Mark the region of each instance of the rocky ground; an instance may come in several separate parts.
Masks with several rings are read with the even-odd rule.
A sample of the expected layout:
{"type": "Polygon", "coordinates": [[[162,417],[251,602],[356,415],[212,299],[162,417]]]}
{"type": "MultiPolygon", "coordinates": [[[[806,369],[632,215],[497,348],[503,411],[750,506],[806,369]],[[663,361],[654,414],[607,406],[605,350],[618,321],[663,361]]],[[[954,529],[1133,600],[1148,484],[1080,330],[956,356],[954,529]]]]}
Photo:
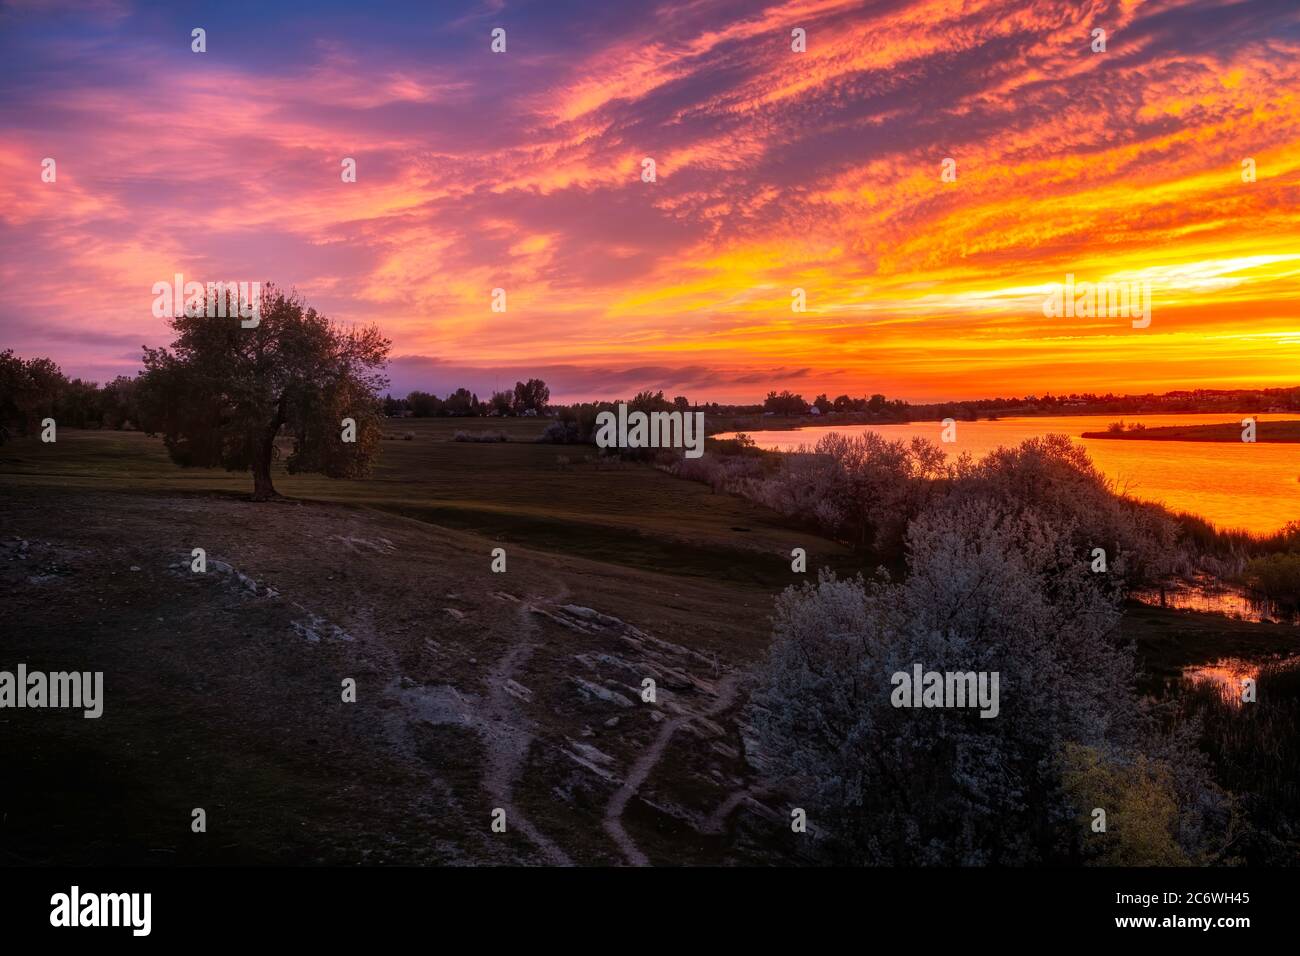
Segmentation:
{"type": "Polygon", "coordinates": [[[117,863],[697,864],[778,861],[793,854],[785,810],[756,789],[753,750],[743,722],[743,668],[764,645],[771,597],[720,591],[721,586],[544,553],[374,510],[286,501],[256,505],[235,495],[108,492],[14,487],[0,506],[0,565],[6,621],[0,668],[104,671],[104,717],[86,721],[79,711],[0,710],[5,785],[0,792],[0,862],[117,863]],[[491,548],[507,549],[507,572],[491,572],[491,548]],[[192,809],[206,810],[207,833],[191,832],[192,809]],[[192,548],[206,550],[207,571],[191,571],[192,548]],[[346,678],[356,681],[357,702],[342,701],[346,678]],[[654,680],[655,703],[641,699],[645,680],[654,680]],[[491,827],[497,809],[504,811],[505,833],[491,827]]]}

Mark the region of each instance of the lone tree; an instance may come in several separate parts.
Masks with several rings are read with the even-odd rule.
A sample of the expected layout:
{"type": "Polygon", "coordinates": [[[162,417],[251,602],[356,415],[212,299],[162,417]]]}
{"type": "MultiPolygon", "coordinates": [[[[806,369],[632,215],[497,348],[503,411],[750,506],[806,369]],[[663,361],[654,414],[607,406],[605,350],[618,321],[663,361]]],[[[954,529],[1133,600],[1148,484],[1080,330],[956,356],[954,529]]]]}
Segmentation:
{"type": "Polygon", "coordinates": [[[383,370],[391,344],[374,326],[346,331],[306,305],[299,296],[267,285],[262,295],[259,324],[245,329],[238,318],[207,318],[205,307],[169,321],[177,336],[170,349],[144,349],[144,372],[139,381],[141,427],[150,434],[161,434],[172,460],[183,467],[223,467],[230,471],[252,470],[255,501],[275,497],[270,468],[278,453],[276,440],[283,430],[292,438],[292,451],[286,462],[288,472],[318,472],[337,479],[366,475],[378,451],[382,433],[380,403],[375,394],[388,385],[383,370]],[[356,428],[347,428],[343,419],[353,419],[356,428]]]}

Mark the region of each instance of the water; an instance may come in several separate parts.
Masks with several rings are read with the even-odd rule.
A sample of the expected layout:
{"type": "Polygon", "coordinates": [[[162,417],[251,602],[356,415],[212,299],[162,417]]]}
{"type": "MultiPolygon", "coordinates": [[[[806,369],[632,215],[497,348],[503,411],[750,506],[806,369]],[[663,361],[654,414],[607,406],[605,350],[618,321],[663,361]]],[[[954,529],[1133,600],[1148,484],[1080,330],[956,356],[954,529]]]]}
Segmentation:
{"type": "MultiPolygon", "coordinates": [[[[1189,682],[1204,682],[1211,685],[1225,702],[1237,707],[1242,705],[1243,679],[1258,680],[1264,661],[1229,657],[1220,659],[1212,664],[1183,667],[1182,677],[1189,682]]],[[[1268,661],[1282,667],[1291,668],[1300,665],[1300,657],[1279,657],[1268,661]]]]}
{"type": "Polygon", "coordinates": [[[1151,587],[1134,590],[1130,595],[1142,603],[1176,609],[1218,614],[1241,621],[1277,623],[1300,623],[1295,608],[1285,606],[1249,589],[1202,574],[1191,580],[1170,581],[1164,588],[1151,587]]]}
{"type": "MultiPolygon", "coordinates": [[[[1108,424],[1123,417],[1126,423],[1141,422],[1148,427],[1231,422],[1240,426],[1242,415],[1128,415],[1097,415],[1019,418],[957,423],[957,442],[941,444],[941,422],[925,422],[891,425],[826,425],[787,431],[748,432],[761,448],[784,451],[795,450],[801,444],[812,446],[822,434],[833,431],[848,435],[874,431],[889,439],[929,438],[954,457],[966,450],[978,458],[997,447],[1016,445],[1026,438],[1064,432],[1085,447],[1097,468],[1116,482],[1117,488],[1136,498],[1163,503],[1172,510],[1196,513],[1223,529],[1236,528],[1260,534],[1272,533],[1289,521],[1300,520],[1300,444],[1165,442],[1161,441],[1081,439],[1084,431],[1105,431],[1108,424]]],[[[1293,414],[1254,415],[1259,421],[1294,420],[1293,414]]]]}

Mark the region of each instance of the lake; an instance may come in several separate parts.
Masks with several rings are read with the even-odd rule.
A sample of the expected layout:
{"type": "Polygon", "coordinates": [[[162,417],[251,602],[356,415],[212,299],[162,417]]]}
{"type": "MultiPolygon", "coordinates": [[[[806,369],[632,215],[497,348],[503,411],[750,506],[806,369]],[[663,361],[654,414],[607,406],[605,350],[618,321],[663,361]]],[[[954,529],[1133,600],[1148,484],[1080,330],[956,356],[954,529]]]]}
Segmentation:
{"type": "MultiPolygon", "coordinates": [[[[1010,418],[957,423],[955,443],[941,444],[941,422],[878,425],[825,425],[786,431],[747,432],[761,448],[786,452],[814,444],[821,435],[833,431],[850,435],[873,431],[889,439],[920,437],[931,439],[953,457],[967,451],[979,457],[998,447],[1015,445],[1027,438],[1053,433],[1064,433],[1085,447],[1096,466],[1130,496],[1162,503],[1174,510],[1195,512],[1222,528],[1238,528],[1261,534],[1273,533],[1288,521],[1300,519],[1300,444],[1167,442],[1160,441],[1081,439],[1084,431],[1104,431],[1108,424],[1123,417],[1126,423],[1140,422],[1149,427],[1240,422],[1243,416],[1215,414],[1105,415],[1010,418]]],[[[1260,421],[1295,420],[1295,413],[1253,416],[1260,421]]]]}

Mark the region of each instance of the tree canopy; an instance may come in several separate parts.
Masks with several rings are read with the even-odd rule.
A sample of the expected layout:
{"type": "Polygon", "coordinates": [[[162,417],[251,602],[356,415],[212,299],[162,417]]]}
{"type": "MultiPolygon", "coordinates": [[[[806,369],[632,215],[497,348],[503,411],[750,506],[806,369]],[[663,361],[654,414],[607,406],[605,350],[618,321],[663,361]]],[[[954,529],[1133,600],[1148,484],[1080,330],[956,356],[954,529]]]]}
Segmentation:
{"type": "Polygon", "coordinates": [[[292,450],[286,462],[289,472],[319,472],[335,478],[354,477],[367,473],[379,449],[381,409],[375,393],[388,385],[383,370],[391,344],[374,326],[345,330],[311,308],[295,293],[287,293],[268,284],[263,291],[259,324],[245,329],[238,320],[206,318],[202,309],[195,316],[179,316],[169,321],[177,337],[170,348],[144,349],[145,370],[138,383],[141,424],[146,431],[162,435],[171,459],[181,466],[219,467],[253,472],[255,500],[272,497],[271,464],[278,454],[276,440],[284,431],[292,440],[292,450]],[[345,428],[344,419],[353,419],[355,428],[345,428]]]}

